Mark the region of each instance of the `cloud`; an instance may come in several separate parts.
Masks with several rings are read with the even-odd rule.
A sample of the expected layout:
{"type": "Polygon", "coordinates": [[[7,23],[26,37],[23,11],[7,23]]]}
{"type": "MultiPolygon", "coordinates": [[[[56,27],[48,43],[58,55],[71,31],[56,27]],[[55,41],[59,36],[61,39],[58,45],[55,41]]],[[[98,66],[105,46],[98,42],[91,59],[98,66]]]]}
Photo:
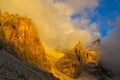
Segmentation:
{"type": "Polygon", "coordinates": [[[96,7],[97,5],[98,7],[98,1],[96,0],[49,0],[49,2],[58,3],[58,2],[61,3],[59,2],[64,3],[76,11],[80,10],[79,11],[86,9],[84,8],[87,8],[92,9],[96,7]]]}
{"type": "MultiPolygon", "coordinates": [[[[71,47],[75,44],[80,40],[85,44],[86,44],[99,35],[99,32],[97,30],[95,31],[92,30],[94,29],[96,25],[97,27],[96,23],[89,23],[90,19],[87,19],[83,17],[82,20],[77,20],[81,23],[76,23],[75,25],[71,19],[70,20],[70,15],[74,14],[77,10],[81,11],[87,8],[91,9],[91,10],[95,8],[98,4],[97,0],[65,0],[61,2],[60,1],[52,2],[55,0],[0,0],[0,10],[1,8],[2,12],[7,11],[10,13],[17,13],[23,16],[27,16],[32,19],[33,23],[34,22],[38,29],[40,34],[41,40],[46,48],[54,48],[58,46],[67,47],[71,47]],[[84,26],[84,29],[79,28],[76,28],[76,24],[82,24],[78,27],[80,27],[84,26]],[[89,25],[90,27],[87,26],[89,25]]],[[[86,14],[87,16],[87,13],[86,14]]]]}
{"type": "Polygon", "coordinates": [[[118,17],[114,25],[115,27],[116,25],[116,29],[112,32],[110,32],[108,36],[101,41],[103,41],[102,44],[102,49],[103,53],[102,58],[104,62],[104,64],[107,64],[105,65],[114,71],[112,72],[119,73],[120,76],[120,17],[118,17]]]}

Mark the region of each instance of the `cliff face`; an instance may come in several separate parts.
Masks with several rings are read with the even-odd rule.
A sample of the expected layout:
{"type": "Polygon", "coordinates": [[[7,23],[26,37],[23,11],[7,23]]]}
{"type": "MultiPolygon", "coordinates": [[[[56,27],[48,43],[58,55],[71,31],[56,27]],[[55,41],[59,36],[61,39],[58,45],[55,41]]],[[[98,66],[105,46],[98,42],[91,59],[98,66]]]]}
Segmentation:
{"type": "Polygon", "coordinates": [[[33,24],[31,20],[26,17],[22,17],[17,14],[13,15],[15,14],[9,14],[6,12],[7,13],[0,14],[0,40],[1,46],[6,48],[10,51],[12,51],[12,55],[13,55],[20,59],[37,67],[43,68],[44,63],[45,59],[45,51],[43,45],[42,45],[40,40],[39,35],[34,24],[33,24]]]}

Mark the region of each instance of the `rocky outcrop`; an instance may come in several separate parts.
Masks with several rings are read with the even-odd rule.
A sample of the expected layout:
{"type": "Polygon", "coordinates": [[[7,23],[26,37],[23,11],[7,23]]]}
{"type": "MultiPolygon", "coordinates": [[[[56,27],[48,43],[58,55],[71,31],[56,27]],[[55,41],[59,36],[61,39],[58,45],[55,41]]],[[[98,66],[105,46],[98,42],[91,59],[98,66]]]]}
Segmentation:
{"type": "Polygon", "coordinates": [[[59,58],[59,60],[56,64],[57,69],[61,72],[70,77],[75,78],[76,78],[81,75],[82,72],[84,72],[98,79],[99,80],[107,80],[106,77],[106,76],[108,77],[113,76],[109,73],[111,72],[106,71],[105,67],[104,69],[103,67],[100,63],[97,58],[97,54],[96,56],[97,53],[94,51],[90,51],[89,49],[89,51],[83,48],[82,44],[81,43],[80,41],[74,48],[66,53],[65,54],[60,60],[59,58]]]}
{"type": "Polygon", "coordinates": [[[65,54],[60,60],[59,58],[59,60],[56,64],[56,65],[58,69],[59,70],[63,73],[73,78],[78,77],[81,73],[83,71],[83,67],[85,63],[86,64],[90,62],[95,62],[93,63],[97,64],[96,54],[95,56],[96,53],[91,52],[84,49],[80,41],[76,46],[75,44],[75,47],[66,53],[65,54]]]}
{"type": "Polygon", "coordinates": [[[64,74],[70,77],[74,78],[79,76],[81,72],[80,62],[79,62],[77,58],[74,54],[69,54],[68,52],[65,56],[60,59],[59,60],[56,64],[57,69],[64,74]]]}
{"type": "Polygon", "coordinates": [[[17,59],[13,56],[10,54],[12,53],[10,53],[4,49],[0,50],[0,80],[60,80],[52,75],[52,74],[40,69],[34,67],[28,64],[24,63],[24,62],[17,59]]]}
{"type": "Polygon", "coordinates": [[[39,35],[35,26],[30,19],[26,17],[22,17],[17,14],[9,14],[6,12],[2,14],[0,14],[0,42],[1,48],[4,47],[13,53],[11,54],[13,55],[20,59],[21,60],[31,64],[37,67],[43,68],[43,67],[45,60],[45,51],[43,45],[42,45],[40,40],[39,35]]]}

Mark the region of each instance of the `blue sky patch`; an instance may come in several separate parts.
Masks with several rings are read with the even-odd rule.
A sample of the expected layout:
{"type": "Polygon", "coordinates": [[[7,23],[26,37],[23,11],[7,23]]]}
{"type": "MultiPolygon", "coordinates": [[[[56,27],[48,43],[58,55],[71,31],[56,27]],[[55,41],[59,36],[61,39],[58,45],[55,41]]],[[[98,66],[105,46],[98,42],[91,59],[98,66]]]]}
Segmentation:
{"type": "MultiPolygon", "coordinates": [[[[89,16],[87,16],[91,21],[93,24],[94,22],[98,24],[98,28],[100,33],[102,37],[106,37],[110,31],[114,30],[114,28],[115,28],[113,24],[118,16],[120,16],[120,0],[99,0],[99,6],[94,9],[94,13],[89,13],[89,10],[87,11],[89,16]]],[[[78,13],[73,13],[75,14],[71,15],[71,19],[74,20],[79,18],[79,19],[83,16],[81,12],[76,12],[78,13]]]]}

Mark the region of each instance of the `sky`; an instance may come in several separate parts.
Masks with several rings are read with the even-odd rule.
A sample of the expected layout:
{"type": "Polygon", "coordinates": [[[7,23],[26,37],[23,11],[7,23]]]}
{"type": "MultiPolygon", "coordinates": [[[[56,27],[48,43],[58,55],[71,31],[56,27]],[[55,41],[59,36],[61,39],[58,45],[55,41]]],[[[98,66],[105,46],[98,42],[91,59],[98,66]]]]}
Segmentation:
{"type": "Polygon", "coordinates": [[[22,16],[26,16],[30,18],[36,26],[38,29],[39,34],[42,42],[45,48],[49,48],[53,49],[58,47],[69,48],[73,47],[78,41],[81,41],[84,45],[88,45],[93,41],[99,38],[101,39],[102,55],[102,57],[105,63],[112,66],[107,66],[112,69],[115,68],[117,73],[120,73],[120,68],[119,70],[120,64],[120,58],[119,60],[120,54],[120,45],[120,18],[120,0],[0,0],[0,7],[2,14],[6,11],[12,14],[16,13],[22,16]]]}
{"type": "Polygon", "coordinates": [[[120,0],[101,0],[100,5],[103,5],[97,8],[96,9],[98,14],[99,15],[95,15],[93,18],[93,20],[94,22],[96,17],[97,19],[97,16],[99,17],[98,20],[96,20],[99,24],[99,30],[101,34],[102,37],[104,37],[108,35],[110,31],[114,30],[115,26],[114,28],[114,25],[113,25],[118,16],[120,16],[120,0]]]}
{"type": "MultiPolygon", "coordinates": [[[[102,37],[106,37],[109,33],[110,32],[114,30],[115,28],[115,26],[113,24],[117,18],[119,15],[120,17],[120,0],[100,0],[98,1],[99,5],[94,9],[93,13],[89,13],[88,19],[89,18],[90,18],[92,22],[96,22],[98,25],[99,30],[100,34],[102,37]],[[91,15],[93,16],[90,16],[91,15]]],[[[81,16],[81,12],[77,11],[79,12],[73,14],[72,16],[71,14],[71,19],[74,19],[72,20],[79,18],[81,18],[82,14],[81,16]]]]}

